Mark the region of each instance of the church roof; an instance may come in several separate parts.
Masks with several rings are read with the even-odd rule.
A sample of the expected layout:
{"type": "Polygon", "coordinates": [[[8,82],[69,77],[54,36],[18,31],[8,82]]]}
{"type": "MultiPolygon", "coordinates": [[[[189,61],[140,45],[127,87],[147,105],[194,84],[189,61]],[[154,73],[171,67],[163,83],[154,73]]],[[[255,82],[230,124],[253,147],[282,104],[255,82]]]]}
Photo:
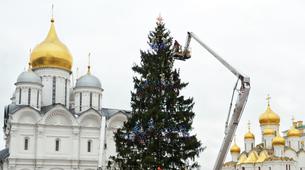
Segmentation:
{"type": "Polygon", "coordinates": [[[106,108],[102,108],[102,114],[109,118],[113,116],[118,113],[122,113],[126,115],[130,115],[131,113],[130,111],[118,109],[106,108]]]}

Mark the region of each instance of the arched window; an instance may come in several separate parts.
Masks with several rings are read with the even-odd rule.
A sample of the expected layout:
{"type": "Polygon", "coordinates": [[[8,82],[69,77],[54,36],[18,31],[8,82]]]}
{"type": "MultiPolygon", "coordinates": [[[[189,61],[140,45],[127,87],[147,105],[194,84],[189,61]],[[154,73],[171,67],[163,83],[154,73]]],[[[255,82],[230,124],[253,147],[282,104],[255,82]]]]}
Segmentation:
{"type": "Polygon", "coordinates": [[[24,139],[24,150],[28,150],[29,146],[29,139],[30,138],[26,137],[24,139]]]}
{"type": "Polygon", "coordinates": [[[23,89],[19,88],[19,104],[21,104],[21,100],[22,90],[23,89]]]}
{"type": "Polygon", "coordinates": [[[87,143],[87,152],[91,152],[92,150],[92,140],[89,140],[87,143]]]}
{"type": "Polygon", "coordinates": [[[28,105],[32,104],[31,103],[31,89],[29,87],[28,92],[28,105]]]}
{"type": "Polygon", "coordinates": [[[258,170],[261,170],[260,166],[259,168],[258,166],[258,170]]]}
{"type": "Polygon", "coordinates": [[[92,97],[92,92],[90,92],[90,97],[89,101],[90,99],[89,103],[90,101],[89,105],[90,103],[90,108],[92,108],[92,99],[93,95],[92,97]]]}
{"type": "Polygon", "coordinates": [[[80,111],[82,111],[82,92],[80,92],[80,102],[79,107],[80,105],[80,111]]]}
{"type": "Polygon", "coordinates": [[[56,77],[53,77],[52,86],[52,104],[55,104],[56,102],[56,77]]]}
{"type": "Polygon", "coordinates": [[[55,141],[55,151],[59,151],[60,147],[60,141],[61,140],[57,139],[55,141]]]}

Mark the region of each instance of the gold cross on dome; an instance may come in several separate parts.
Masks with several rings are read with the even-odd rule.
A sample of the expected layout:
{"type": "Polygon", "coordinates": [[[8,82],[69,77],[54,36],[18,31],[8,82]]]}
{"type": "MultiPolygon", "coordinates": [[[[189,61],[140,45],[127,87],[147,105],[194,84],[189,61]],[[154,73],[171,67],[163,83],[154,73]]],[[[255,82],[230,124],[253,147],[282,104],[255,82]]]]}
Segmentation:
{"type": "Polygon", "coordinates": [[[51,22],[54,22],[54,4],[52,4],[51,13],[51,22]]]}
{"type": "Polygon", "coordinates": [[[271,98],[269,94],[268,94],[266,99],[268,103],[268,106],[270,106],[270,100],[271,98]]]}
{"type": "Polygon", "coordinates": [[[251,124],[249,119],[248,124],[248,130],[250,133],[250,130],[251,124]]]}

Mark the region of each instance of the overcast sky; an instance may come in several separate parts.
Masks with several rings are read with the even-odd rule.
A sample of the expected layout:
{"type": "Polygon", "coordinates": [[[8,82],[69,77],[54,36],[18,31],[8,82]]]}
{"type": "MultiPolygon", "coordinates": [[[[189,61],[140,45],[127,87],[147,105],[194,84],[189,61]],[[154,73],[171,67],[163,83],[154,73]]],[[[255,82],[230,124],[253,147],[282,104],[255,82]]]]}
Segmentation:
{"type": "MultiPolygon", "coordinates": [[[[1,0],[0,7],[0,75],[1,79],[0,88],[0,109],[9,104],[17,77],[27,66],[29,58],[29,49],[34,47],[45,38],[50,26],[51,4],[55,5],[54,12],[56,29],[61,40],[67,45],[74,58],[73,71],[76,76],[75,70],[79,66],[79,76],[86,72],[87,56],[91,51],[92,70],[93,74],[100,78],[104,90],[103,107],[130,109],[130,92],[133,86],[132,78],[134,75],[131,68],[134,63],[139,63],[140,56],[139,51],[148,49],[147,40],[147,35],[155,26],[157,16],[161,14],[172,36],[184,45],[187,31],[193,31],[207,44],[235,67],[251,77],[251,90],[248,102],[237,132],[238,145],[243,146],[243,136],[246,131],[248,119],[252,122],[252,128],[256,136],[256,143],[260,142],[258,117],[266,108],[266,95],[270,93],[272,109],[281,116],[281,131],[290,127],[292,114],[297,119],[305,120],[305,79],[305,1],[301,0],[209,0],[196,0],[174,1],[154,0],[150,1],[140,0],[118,1],[120,0],[103,1],[99,0],[79,1],[45,0],[47,1],[31,0],[23,1],[1,0]]],[[[187,96],[194,96],[195,105],[194,132],[207,148],[200,156],[199,161],[204,169],[212,169],[223,138],[224,124],[229,105],[230,97],[236,78],[193,40],[191,44],[192,58],[185,62],[178,61],[176,67],[180,68],[182,79],[191,84],[182,92],[187,96]]],[[[4,142],[0,139],[0,146],[4,148],[4,142]]],[[[4,117],[1,113],[1,124],[4,117]]]]}

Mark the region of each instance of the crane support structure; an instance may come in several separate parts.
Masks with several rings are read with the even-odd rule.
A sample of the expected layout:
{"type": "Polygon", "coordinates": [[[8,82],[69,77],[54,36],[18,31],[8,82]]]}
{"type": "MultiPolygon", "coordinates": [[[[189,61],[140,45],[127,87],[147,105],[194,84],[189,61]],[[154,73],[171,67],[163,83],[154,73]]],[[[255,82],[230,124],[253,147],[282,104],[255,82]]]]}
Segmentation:
{"type": "Polygon", "coordinates": [[[226,156],[237,128],[245,106],[249,95],[250,89],[250,78],[240,72],[232,66],[221,57],[209,47],[205,44],[192,32],[187,32],[187,39],[183,51],[176,45],[174,50],[176,51],[174,55],[175,59],[184,60],[190,58],[189,46],[192,38],[195,40],[204,48],[210,53],[222,64],[237,77],[240,82],[240,88],[235,91],[237,84],[235,85],[231,102],[232,106],[232,101],[234,96],[234,92],[237,91],[238,95],[236,100],[235,107],[230,118],[231,106],[229,109],[228,118],[226,123],[225,134],[220,150],[213,169],[216,170],[221,170],[226,156]]]}

